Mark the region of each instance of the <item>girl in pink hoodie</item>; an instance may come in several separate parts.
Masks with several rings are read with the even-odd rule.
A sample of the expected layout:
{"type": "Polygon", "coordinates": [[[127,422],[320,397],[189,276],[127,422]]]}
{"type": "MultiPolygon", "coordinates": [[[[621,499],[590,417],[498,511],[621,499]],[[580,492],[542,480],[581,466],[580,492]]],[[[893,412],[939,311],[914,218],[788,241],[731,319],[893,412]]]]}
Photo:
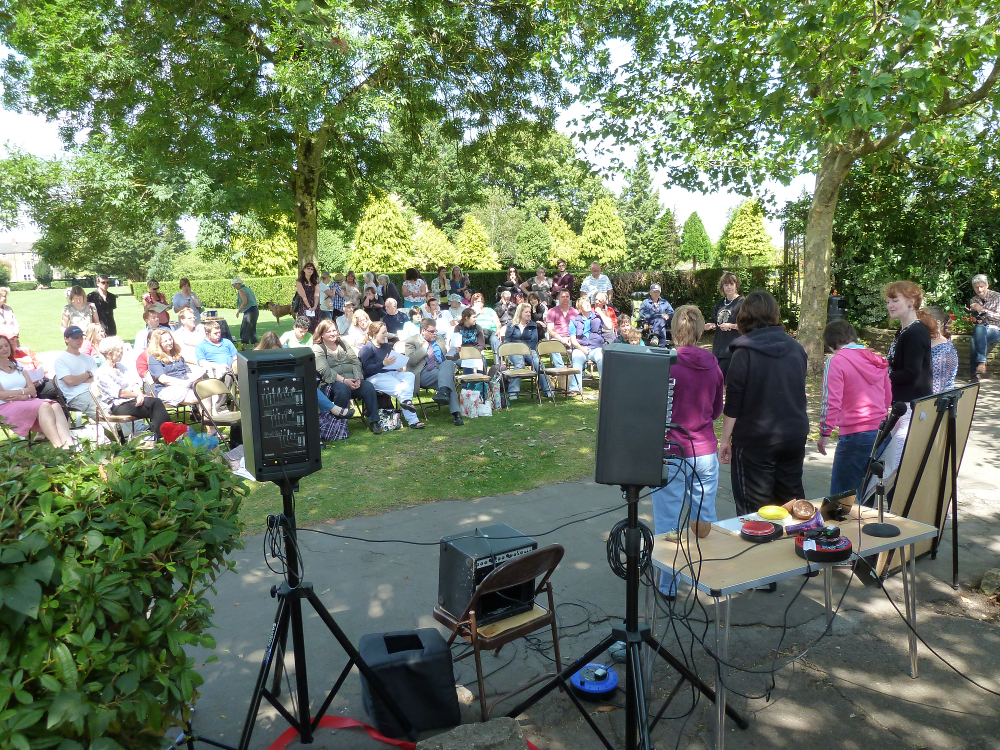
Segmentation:
{"type": "Polygon", "coordinates": [[[859,344],[855,329],[846,320],[836,320],[827,325],[824,331],[824,344],[836,353],[826,361],[823,382],[823,396],[820,420],[820,437],[817,442],[818,451],[826,456],[826,447],[833,429],[839,427],[839,437],[834,458],[831,482],[831,495],[858,488],[863,479],[881,420],[885,417],[891,404],[891,387],[886,360],[859,344]]]}

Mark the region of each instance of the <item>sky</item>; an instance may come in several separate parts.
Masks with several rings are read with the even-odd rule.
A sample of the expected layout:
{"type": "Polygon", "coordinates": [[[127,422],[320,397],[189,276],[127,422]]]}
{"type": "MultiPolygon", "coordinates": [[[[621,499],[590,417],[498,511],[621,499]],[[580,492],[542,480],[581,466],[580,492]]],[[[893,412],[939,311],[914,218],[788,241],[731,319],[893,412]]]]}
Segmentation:
{"type": "MultiPolygon", "coordinates": [[[[654,172],[654,187],[658,188],[661,204],[672,209],[679,225],[693,212],[697,211],[713,241],[718,239],[724,227],[728,210],[742,200],[741,196],[724,191],[715,193],[697,193],[667,185],[665,175],[654,172]]],[[[5,152],[7,144],[18,147],[36,155],[50,158],[62,152],[56,124],[34,115],[17,113],[0,108],[0,155],[5,152]]],[[[815,181],[814,175],[801,175],[787,187],[775,182],[766,184],[764,188],[773,194],[778,206],[799,197],[803,190],[812,191],[815,181]]],[[[622,182],[610,169],[610,157],[597,154],[593,149],[581,148],[582,153],[594,164],[604,170],[607,186],[617,193],[622,189],[622,182]]],[[[28,224],[10,232],[0,232],[0,243],[15,239],[25,244],[37,238],[37,230],[28,224]]],[[[777,247],[782,247],[783,241],[779,220],[766,220],[766,225],[777,247]]],[[[565,113],[557,127],[571,137],[574,133],[566,123],[581,112],[571,109],[565,113]]],[[[192,219],[181,222],[186,237],[193,242],[197,231],[197,222],[192,219]]],[[[625,162],[634,163],[635,149],[628,147],[619,155],[625,162]]]]}

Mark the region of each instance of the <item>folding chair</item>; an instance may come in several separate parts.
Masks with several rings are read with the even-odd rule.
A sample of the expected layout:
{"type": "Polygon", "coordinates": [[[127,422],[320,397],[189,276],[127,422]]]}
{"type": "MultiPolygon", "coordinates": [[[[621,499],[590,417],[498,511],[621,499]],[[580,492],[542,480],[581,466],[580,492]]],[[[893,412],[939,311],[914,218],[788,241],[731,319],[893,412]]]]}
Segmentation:
{"type": "Polygon", "coordinates": [[[241,424],[241,412],[226,410],[213,414],[211,407],[211,397],[224,396],[227,400],[219,403],[224,403],[232,397],[232,393],[221,379],[206,379],[195,383],[194,390],[201,412],[203,424],[215,428],[221,441],[225,444],[226,450],[230,449],[229,441],[224,436],[219,428],[228,427],[231,433],[233,426],[241,424]]]}
{"type": "MultiPolygon", "coordinates": [[[[556,616],[550,577],[564,556],[564,547],[554,544],[508,561],[491,572],[478,586],[464,612],[457,618],[437,605],[433,611],[433,618],[451,630],[448,647],[459,637],[472,645],[472,653],[475,657],[482,721],[488,721],[491,710],[502,701],[554,676],[562,671],[556,616]],[[543,675],[499,697],[490,705],[486,705],[481,650],[493,650],[495,657],[502,646],[546,627],[551,628],[556,672],[543,675]],[[532,581],[536,582],[533,599],[544,591],[547,595],[548,610],[534,603],[531,610],[481,627],[477,625],[475,611],[478,603],[484,596],[532,581]]],[[[453,660],[458,661],[470,655],[466,653],[453,660]]]]}
{"type": "MultiPolygon", "coordinates": [[[[188,420],[188,413],[187,404],[182,403],[174,406],[164,403],[166,410],[171,414],[172,420],[182,424],[186,424],[188,420]]],[[[157,397],[155,386],[155,382],[151,374],[148,371],[143,379],[143,390],[146,395],[152,397],[157,397]]]]}
{"type": "Polygon", "coordinates": [[[91,382],[89,386],[89,392],[96,406],[95,439],[99,442],[102,423],[106,425],[105,434],[109,434],[120,445],[124,445],[123,436],[119,431],[119,424],[132,424],[136,422],[143,421],[141,417],[126,415],[116,415],[105,409],[102,401],[100,388],[96,382],[91,382]]]}
{"type": "Polygon", "coordinates": [[[551,361],[551,355],[558,354],[562,356],[564,363],[572,361],[568,351],[563,343],[555,340],[545,340],[538,343],[537,351],[541,364],[541,375],[551,377],[550,384],[551,388],[550,392],[553,404],[556,405],[555,395],[558,390],[569,398],[569,376],[581,374],[580,370],[569,366],[557,367],[545,365],[545,356],[549,356],[551,361]],[[565,384],[563,388],[558,388],[558,379],[561,377],[565,378],[565,384]]]}
{"type": "Polygon", "coordinates": [[[456,388],[461,390],[462,385],[469,384],[483,384],[484,388],[490,383],[491,379],[487,374],[487,370],[485,358],[483,353],[473,346],[462,346],[459,350],[458,360],[474,360],[478,359],[481,363],[482,369],[482,373],[474,372],[467,375],[456,372],[455,378],[456,388]]]}
{"type": "MultiPolygon", "coordinates": [[[[497,353],[499,359],[507,367],[500,372],[506,385],[510,380],[516,378],[523,380],[530,380],[533,385],[535,394],[539,404],[541,403],[541,398],[538,373],[533,368],[530,348],[522,342],[502,343],[497,353]],[[509,359],[514,356],[521,356],[525,358],[525,365],[521,367],[514,367],[509,363],[509,359]]],[[[508,404],[506,408],[510,409],[510,400],[508,395],[508,404]]]]}

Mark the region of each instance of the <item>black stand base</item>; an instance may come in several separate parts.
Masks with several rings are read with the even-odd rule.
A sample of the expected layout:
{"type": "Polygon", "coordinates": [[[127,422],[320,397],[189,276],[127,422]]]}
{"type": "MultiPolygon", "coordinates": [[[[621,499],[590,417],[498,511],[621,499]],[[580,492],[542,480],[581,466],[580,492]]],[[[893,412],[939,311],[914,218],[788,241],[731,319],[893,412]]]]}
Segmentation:
{"type": "Polygon", "coordinates": [[[889,538],[899,536],[901,532],[899,528],[894,525],[886,523],[869,523],[862,526],[862,533],[872,536],[882,538],[889,538]]]}

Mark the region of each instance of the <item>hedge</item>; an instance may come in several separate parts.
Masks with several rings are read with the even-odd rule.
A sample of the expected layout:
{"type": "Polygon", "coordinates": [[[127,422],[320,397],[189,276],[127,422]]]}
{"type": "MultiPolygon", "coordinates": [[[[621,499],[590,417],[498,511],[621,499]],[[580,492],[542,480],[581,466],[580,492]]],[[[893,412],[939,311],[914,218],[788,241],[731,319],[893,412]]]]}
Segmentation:
{"type": "Polygon", "coordinates": [[[166,731],[194,706],[202,680],[185,648],[189,646],[215,647],[208,632],[213,608],[206,595],[222,573],[235,567],[225,556],[240,545],[237,515],[246,487],[223,463],[188,444],[159,446],[137,457],[134,447],[109,447],[74,455],[48,445],[29,447],[14,442],[0,449],[2,484],[0,525],[0,733],[3,747],[109,750],[161,748],[166,731]]]}
{"type": "MultiPolygon", "coordinates": [[[[660,283],[664,297],[675,307],[685,304],[696,304],[707,317],[719,298],[718,282],[722,269],[706,268],[695,271],[680,270],[670,271],[632,272],[608,275],[613,285],[613,304],[617,310],[631,311],[631,294],[635,291],[647,291],[651,283],[660,283]]],[[[744,267],[731,269],[740,278],[740,288],[744,293],[755,288],[766,288],[775,296],[781,306],[784,322],[792,327],[798,326],[798,304],[792,302],[784,287],[785,269],[781,266],[768,267],[744,267]]],[[[261,307],[271,300],[281,304],[289,304],[294,296],[296,276],[261,278],[249,277],[242,279],[255,293],[261,307]]],[[[236,307],[236,294],[228,279],[192,281],[193,290],[207,308],[230,308],[236,307]]],[[[507,278],[507,271],[469,271],[468,275],[472,289],[482,291],[489,302],[493,301],[496,288],[507,278]]],[[[160,281],[160,290],[170,299],[179,288],[176,281],[160,281]]],[[[405,275],[401,273],[388,273],[389,280],[400,288],[405,275]]],[[[132,288],[138,299],[147,292],[145,283],[135,283],[132,288]]],[[[575,298],[580,284],[590,271],[574,271],[576,281],[575,298]]],[[[534,269],[519,271],[523,280],[534,276],[534,269]]],[[[425,273],[424,277],[429,283],[433,276],[425,273]]]]}

